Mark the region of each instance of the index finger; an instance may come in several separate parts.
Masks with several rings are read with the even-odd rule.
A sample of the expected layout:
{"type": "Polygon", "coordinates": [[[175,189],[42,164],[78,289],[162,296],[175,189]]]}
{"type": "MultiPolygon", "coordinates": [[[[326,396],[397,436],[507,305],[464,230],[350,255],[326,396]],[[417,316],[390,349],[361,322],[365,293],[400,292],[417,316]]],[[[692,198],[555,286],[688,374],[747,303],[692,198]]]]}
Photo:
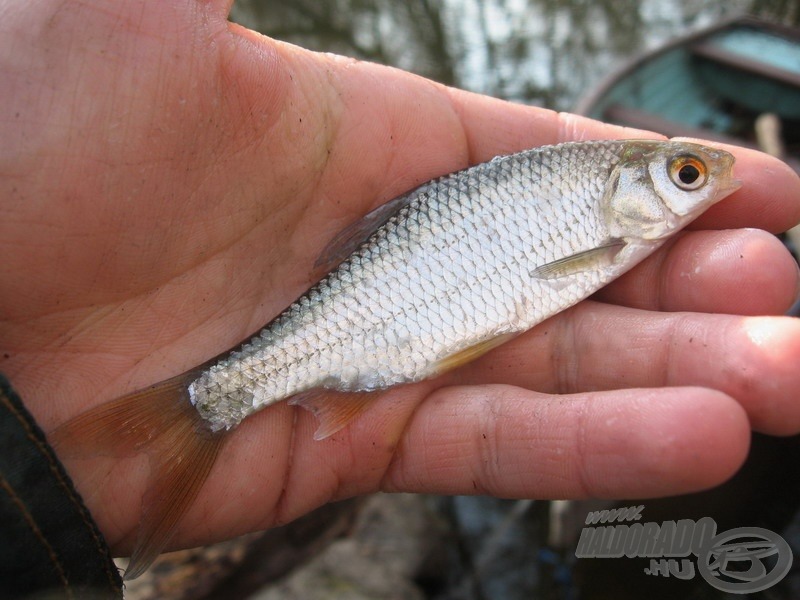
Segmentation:
{"type": "MultiPolygon", "coordinates": [[[[471,164],[486,161],[498,154],[512,153],[533,146],[591,139],[634,138],[664,138],[660,134],[598,122],[581,116],[519,105],[450,88],[449,94],[463,125],[471,164]]],[[[776,233],[789,229],[800,221],[800,178],[790,167],[780,160],[755,150],[711,142],[703,142],[728,150],[736,156],[735,174],[744,184],[740,190],[711,208],[691,226],[696,229],[720,229],[755,227],[776,233]]]]}
{"type": "Polygon", "coordinates": [[[747,148],[720,144],[713,144],[732,152],[736,157],[735,176],[743,182],[742,188],[701,215],[691,226],[696,229],[727,229],[745,227],[755,227],[776,233],[785,231],[800,222],[800,176],[784,162],[761,152],[747,148]]]}

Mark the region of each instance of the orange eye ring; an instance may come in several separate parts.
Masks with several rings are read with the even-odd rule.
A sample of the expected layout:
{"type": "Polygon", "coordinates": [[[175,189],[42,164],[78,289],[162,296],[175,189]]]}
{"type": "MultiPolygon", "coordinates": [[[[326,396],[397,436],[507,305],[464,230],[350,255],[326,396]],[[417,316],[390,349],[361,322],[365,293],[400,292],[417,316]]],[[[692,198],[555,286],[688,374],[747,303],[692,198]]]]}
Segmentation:
{"type": "Polygon", "coordinates": [[[668,171],[671,181],[678,187],[683,190],[690,191],[699,189],[705,184],[708,178],[708,172],[705,163],[697,157],[692,155],[682,155],[672,158],[669,163],[668,171]]]}

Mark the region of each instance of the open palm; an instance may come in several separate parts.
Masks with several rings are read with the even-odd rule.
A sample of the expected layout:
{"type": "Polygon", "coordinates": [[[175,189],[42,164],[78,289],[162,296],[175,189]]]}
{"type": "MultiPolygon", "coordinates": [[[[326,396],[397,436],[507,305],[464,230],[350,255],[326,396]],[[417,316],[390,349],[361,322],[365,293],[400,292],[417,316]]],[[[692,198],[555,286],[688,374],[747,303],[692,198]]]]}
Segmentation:
{"type": "MultiPolygon", "coordinates": [[[[199,364],[258,330],[313,282],[312,264],[332,235],[371,208],[431,178],[500,154],[558,141],[643,135],[580,119],[458,92],[396,70],[310,52],[264,38],[225,21],[228,2],[95,1],[76,3],[52,2],[20,7],[3,19],[0,46],[0,188],[3,198],[0,226],[0,365],[45,430],[79,412],[199,364]]],[[[745,187],[697,221],[695,228],[601,293],[598,301],[584,302],[468,366],[436,380],[393,390],[347,429],[322,442],[313,442],[314,417],[284,403],[253,416],[236,431],[175,539],[175,545],[197,544],[288,521],[329,500],[377,490],[491,494],[507,497],[647,496],[685,492],[719,483],[737,469],[747,452],[750,428],[786,435],[799,431],[800,324],[787,318],[748,318],[735,315],[780,314],[793,302],[798,278],[791,258],[773,237],[750,226],[778,232],[800,219],[800,182],[784,165],[754,152],[737,150],[737,173],[745,187]]],[[[129,549],[120,540],[137,523],[147,472],[146,461],[99,459],[70,462],[69,468],[108,541],[121,553],[129,549]],[[95,480],[100,461],[111,476],[95,480]]]]}

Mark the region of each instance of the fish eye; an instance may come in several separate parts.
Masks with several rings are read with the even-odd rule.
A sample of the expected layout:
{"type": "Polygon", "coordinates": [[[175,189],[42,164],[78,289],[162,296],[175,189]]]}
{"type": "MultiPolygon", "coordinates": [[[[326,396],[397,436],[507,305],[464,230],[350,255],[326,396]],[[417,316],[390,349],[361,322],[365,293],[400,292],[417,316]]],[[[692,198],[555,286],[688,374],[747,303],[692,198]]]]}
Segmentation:
{"type": "Polygon", "coordinates": [[[681,189],[689,191],[698,189],[706,183],[708,175],[706,166],[704,162],[695,156],[689,155],[681,155],[671,159],[668,168],[670,178],[675,185],[681,189]]]}

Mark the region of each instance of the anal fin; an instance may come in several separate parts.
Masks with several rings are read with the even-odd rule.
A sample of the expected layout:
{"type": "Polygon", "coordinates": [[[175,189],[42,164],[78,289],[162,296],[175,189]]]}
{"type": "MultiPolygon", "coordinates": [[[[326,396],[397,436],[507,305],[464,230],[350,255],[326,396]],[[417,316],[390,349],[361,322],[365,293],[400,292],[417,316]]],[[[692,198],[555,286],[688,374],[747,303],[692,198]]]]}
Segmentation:
{"type": "Polygon", "coordinates": [[[319,422],[319,427],[315,432],[313,438],[318,441],[327,438],[342,429],[361,414],[379,398],[386,390],[356,392],[335,391],[322,388],[307,391],[296,395],[288,400],[289,405],[298,405],[312,412],[319,422]]]}

